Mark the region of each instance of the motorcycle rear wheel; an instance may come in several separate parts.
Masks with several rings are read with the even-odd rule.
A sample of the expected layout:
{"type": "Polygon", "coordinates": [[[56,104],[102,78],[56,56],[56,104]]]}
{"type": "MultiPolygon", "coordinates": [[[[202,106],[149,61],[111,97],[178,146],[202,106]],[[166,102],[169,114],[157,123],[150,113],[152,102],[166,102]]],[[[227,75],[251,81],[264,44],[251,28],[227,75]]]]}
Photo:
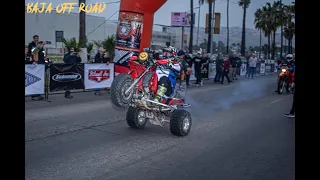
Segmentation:
{"type": "Polygon", "coordinates": [[[120,107],[124,108],[128,106],[131,101],[133,93],[133,88],[127,95],[125,92],[130,86],[133,82],[133,80],[131,76],[127,74],[120,74],[116,76],[113,81],[110,89],[111,93],[111,99],[112,103],[118,107],[120,107]]]}
{"type": "Polygon", "coordinates": [[[143,129],[145,126],[147,122],[147,118],[145,118],[144,113],[145,112],[138,108],[134,108],[130,106],[127,111],[126,118],[127,123],[131,128],[138,129],[143,129]]]}
{"type": "Polygon", "coordinates": [[[181,109],[179,109],[172,112],[170,119],[170,131],[173,135],[178,136],[187,136],[191,129],[192,121],[191,115],[188,111],[181,109]]]}

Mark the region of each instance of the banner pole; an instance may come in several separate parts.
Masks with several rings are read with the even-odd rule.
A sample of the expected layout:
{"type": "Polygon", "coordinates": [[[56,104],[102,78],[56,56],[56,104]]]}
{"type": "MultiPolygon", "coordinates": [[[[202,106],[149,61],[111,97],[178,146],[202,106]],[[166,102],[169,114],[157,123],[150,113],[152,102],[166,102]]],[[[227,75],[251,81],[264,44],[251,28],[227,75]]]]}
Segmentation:
{"type": "Polygon", "coordinates": [[[50,81],[49,83],[50,77],[49,79],[50,75],[50,65],[48,65],[48,67],[45,71],[45,101],[50,102],[52,101],[50,101],[48,95],[49,97],[49,87],[50,81]]]}

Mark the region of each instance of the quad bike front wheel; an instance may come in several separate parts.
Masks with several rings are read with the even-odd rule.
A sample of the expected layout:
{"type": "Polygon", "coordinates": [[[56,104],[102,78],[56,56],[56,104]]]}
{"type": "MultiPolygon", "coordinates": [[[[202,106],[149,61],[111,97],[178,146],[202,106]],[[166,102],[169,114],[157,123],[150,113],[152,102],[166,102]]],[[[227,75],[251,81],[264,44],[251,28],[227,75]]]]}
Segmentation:
{"type": "Polygon", "coordinates": [[[191,114],[187,111],[182,109],[180,109],[173,111],[173,112],[170,119],[170,131],[173,135],[180,136],[185,136],[189,133],[191,128],[192,122],[191,114]]]}
{"type": "Polygon", "coordinates": [[[111,99],[112,103],[118,107],[127,107],[128,105],[131,101],[133,93],[133,89],[128,93],[126,95],[125,91],[130,87],[133,82],[133,80],[131,76],[127,74],[120,74],[116,76],[113,81],[110,90],[111,88],[111,99]]]}
{"type": "Polygon", "coordinates": [[[134,108],[130,106],[128,109],[126,116],[126,120],[128,125],[132,128],[139,129],[143,129],[145,126],[147,122],[147,118],[145,118],[145,112],[142,110],[138,108],[134,108]]]}

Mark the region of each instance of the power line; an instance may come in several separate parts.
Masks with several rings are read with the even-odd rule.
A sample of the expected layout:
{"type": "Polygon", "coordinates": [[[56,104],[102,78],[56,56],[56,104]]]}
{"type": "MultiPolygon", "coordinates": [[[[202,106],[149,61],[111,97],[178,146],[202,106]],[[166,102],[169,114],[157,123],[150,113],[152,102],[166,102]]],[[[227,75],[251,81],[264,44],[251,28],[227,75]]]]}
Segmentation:
{"type": "Polygon", "coordinates": [[[120,11],[119,10],[114,13],[103,22],[89,33],[85,36],[88,36],[100,27],[107,21],[111,18],[116,14],[120,11]]]}

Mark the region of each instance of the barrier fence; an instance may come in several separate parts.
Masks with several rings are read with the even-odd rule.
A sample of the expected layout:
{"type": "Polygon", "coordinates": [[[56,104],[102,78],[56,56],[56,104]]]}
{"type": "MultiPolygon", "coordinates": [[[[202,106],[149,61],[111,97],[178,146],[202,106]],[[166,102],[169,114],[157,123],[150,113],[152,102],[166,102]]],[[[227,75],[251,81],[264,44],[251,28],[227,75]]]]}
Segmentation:
{"type": "MultiPolygon", "coordinates": [[[[81,63],[77,64],[72,64],[56,63],[48,66],[42,65],[25,65],[25,96],[40,95],[45,95],[45,99],[48,99],[48,95],[55,92],[69,90],[88,90],[106,88],[110,88],[115,75],[114,68],[114,64],[110,63],[109,65],[103,64],[85,64],[81,63]]],[[[208,79],[214,79],[216,72],[216,63],[209,63],[202,72],[203,78],[208,79]]],[[[267,72],[274,72],[274,71],[271,65],[262,63],[257,66],[257,73],[264,74],[267,72]]],[[[245,76],[247,73],[247,64],[242,64],[240,71],[240,76],[245,76]]],[[[190,80],[194,80],[197,78],[193,75],[191,75],[190,80]]],[[[194,73],[194,67],[192,67],[194,73]]]]}

